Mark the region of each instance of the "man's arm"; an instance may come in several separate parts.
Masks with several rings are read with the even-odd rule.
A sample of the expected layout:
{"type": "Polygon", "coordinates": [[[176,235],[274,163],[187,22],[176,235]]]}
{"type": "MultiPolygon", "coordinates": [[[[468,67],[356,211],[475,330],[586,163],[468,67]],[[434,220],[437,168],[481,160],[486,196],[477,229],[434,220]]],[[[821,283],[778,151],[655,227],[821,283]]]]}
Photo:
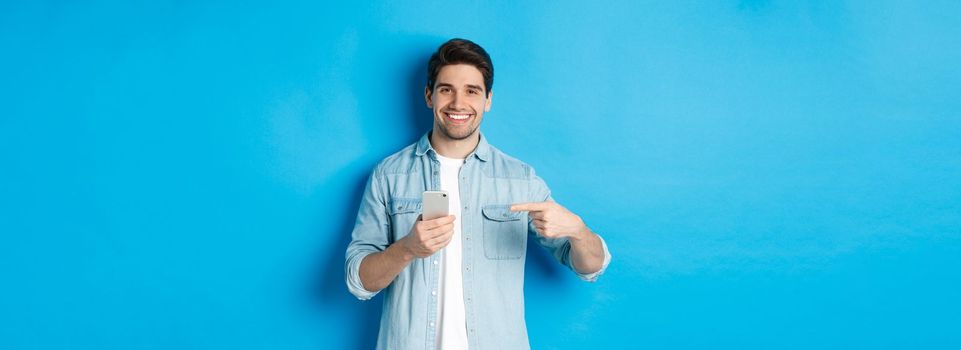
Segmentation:
{"type": "Polygon", "coordinates": [[[359,274],[364,289],[371,292],[377,292],[387,287],[403,269],[407,267],[414,258],[421,258],[429,256],[446,246],[452,240],[454,216],[450,215],[442,218],[425,221],[418,219],[408,235],[389,246],[383,251],[367,255],[361,262],[359,274]]]}
{"type": "Polygon", "coordinates": [[[583,275],[593,274],[601,270],[605,260],[605,255],[603,246],[601,240],[598,235],[589,230],[585,224],[584,229],[582,234],[570,237],[571,247],[571,253],[572,265],[577,272],[583,275]]]}
{"type": "Polygon", "coordinates": [[[428,221],[421,221],[419,216],[408,235],[392,243],[389,242],[391,221],[386,208],[389,192],[377,166],[369,178],[362,197],[350,244],[348,245],[345,256],[345,279],[349,291],[359,299],[368,301],[378,292],[389,285],[396,277],[414,258],[428,256],[447,245],[453,234],[453,215],[428,221]]]}
{"type": "Polygon", "coordinates": [[[571,245],[571,265],[579,274],[586,275],[596,273],[602,269],[605,261],[605,254],[603,245],[599,236],[593,233],[584,223],[580,217],[555,202],[549,201],[517,204],[511,207],[511,211],[528,211],[538,235],[551,239],[567,238],[571,245]]]}
{"type": "Polygon", "coordinates": [[[384,251],[367,255],[361,262],[359,274],[364,289],[371,292],[376,292],[386,288],[403,269],[407,267],[414,258],[412,254],[405,252],[399,244],[394,244],[387,247],[384,251]]]}

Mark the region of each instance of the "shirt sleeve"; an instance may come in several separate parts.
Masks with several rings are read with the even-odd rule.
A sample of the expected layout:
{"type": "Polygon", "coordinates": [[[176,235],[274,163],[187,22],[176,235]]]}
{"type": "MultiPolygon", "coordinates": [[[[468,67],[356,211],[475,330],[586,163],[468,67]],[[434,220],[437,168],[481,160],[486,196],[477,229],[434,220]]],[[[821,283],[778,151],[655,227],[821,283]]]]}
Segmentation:
{"type": "Polygon", "coordinates": [[[377,293],[365,289],[359,275],[360,266],[363,259],[368,255],[385,250],[389,244],[388,240],[389,234],[389,219],[387,214],[385,197],[386,187],[383,178],[378,176],[378,169],[375,168],[367,182],[352,233],[352,239],[346,250],[345,273],[346,283],[349,291],[360,300],[368,300],[374,297],[377,293]]]}
{"type": "MultiPolygon", "coordinates": [[[[603,238],[598,235],[601,241],[604,254],[604,261],[601,268],[595,272],[587,274],[583,274],[579,272],[574,268],[571,257],[571,242],[566,238],[550,239],[537,234],[532,218],[528,217],[529,224],[528,227],[529,235],[533,235],[538,243],[543,247],[548,250],[557,261],[570,269],[584,281],[595,282],[599,276],[601,276],[607,268],[611,260],[611,255],[603,238]]],[[[544,181],[535,174],[533,169],[531,169],[531,186],[530,190],[532,201],[553,201],[550,190],[544,181]]]]}

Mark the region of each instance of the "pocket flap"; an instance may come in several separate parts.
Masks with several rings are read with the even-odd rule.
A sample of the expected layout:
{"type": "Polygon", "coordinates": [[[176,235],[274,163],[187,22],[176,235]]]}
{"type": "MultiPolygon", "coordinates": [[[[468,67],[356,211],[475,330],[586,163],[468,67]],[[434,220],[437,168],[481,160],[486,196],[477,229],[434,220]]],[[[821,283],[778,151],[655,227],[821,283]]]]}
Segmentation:
{"type": "Polygon", "coordinates": [[[422,208],[422,202],[420,199],[400,198],[393,198],[388,206],[388,211],[389,215],[420,212],[422,208]]]}
{"type": "Polygon", "coordinates": [[[512,221],[521,219],[525,213],[521,211],[515,212],[510,211],[510,205],[488,205],[484,206],[482,210],[485,217],[491,220],[498,221],[512,221]]]}

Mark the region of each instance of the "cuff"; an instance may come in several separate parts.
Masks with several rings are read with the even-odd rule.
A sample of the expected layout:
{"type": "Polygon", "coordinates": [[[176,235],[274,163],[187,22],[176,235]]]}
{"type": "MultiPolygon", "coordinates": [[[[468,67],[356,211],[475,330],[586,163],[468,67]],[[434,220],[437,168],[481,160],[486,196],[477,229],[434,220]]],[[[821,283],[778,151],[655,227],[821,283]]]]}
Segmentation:
{"type": "Polygon", "coordinates": [[[369,251],[367,252],[359,252],[348,258],[345,268],[346,283],[349,291],[360,300],[368,300],[374,297],[378,293],[366,290],[363,285],[359,275],[360,266],[363,259],[375,251],[369,251]]]}

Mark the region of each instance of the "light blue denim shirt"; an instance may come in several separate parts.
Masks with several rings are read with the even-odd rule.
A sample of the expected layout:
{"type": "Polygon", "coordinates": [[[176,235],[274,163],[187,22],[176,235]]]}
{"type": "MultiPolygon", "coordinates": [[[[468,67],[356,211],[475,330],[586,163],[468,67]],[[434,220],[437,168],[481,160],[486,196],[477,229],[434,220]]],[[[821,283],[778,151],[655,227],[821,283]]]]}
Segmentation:
{"type": "MultiPolygon", "coordinates": [[[[529,345],[524,313],[523,287],[528,234],[532,236],[561,263],[576,273],[571,264],[570,243],[567,239],[548,239],[538,235],[527,212],[510,212],[510,206],[516,203],[545,201],[551,198],[550,190],[528,165],[497,150],[481,134],[478,146],[467,158],[459,173],[463,254],[463,278],[468,340],[471,349],[528,349],[529,345]]],[[[439,163],[428,139],[429,132],[417,142],[386,158],[375,167],[365,189],[346,255],[346,281],[349,291],[363,301],[372,298],[376,293],[365,290],[359,276],[360,262],[369,254],[381,251],[408,234],[421,211],[421,196],[423,191],[440,189],[439,163]]],[[[438,288],[440,253],[429,257],[413,260],[383,292],[385,293],[377,349],[435,349],[438,332],[436,292],[438,288]]],[[[589,275],[577,274],[584,280],[593,281],[607,268],[611,255],[602,239],[605,259],[602,269],[589,275]]]]}

